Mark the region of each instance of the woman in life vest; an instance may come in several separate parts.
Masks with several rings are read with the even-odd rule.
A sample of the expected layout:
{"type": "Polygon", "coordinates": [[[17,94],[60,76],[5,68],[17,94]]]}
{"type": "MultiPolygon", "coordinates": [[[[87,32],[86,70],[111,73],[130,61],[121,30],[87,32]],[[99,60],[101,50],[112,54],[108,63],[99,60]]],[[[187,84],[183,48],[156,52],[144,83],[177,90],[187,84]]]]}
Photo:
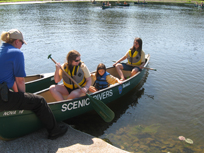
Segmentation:
{"type": "Polygon", "coordinates": [[[91,84],[91,78],[90,73],[88,69],[85,64],[81,62],[81,56],[79,52],[75,50],[71,50],[68,54],[66,60],[68,61],[62,65],[62,67],[68,75],[70,75],[82,88],[83,89],[79,89],[76,84],[69,79],[60,68],[60,63],[57,63],[56,65],[56,69],[54,77],[56,83],[60,82],[62,78],[63,80],[63,84],[61,85],[51,85],[50,87],[50,91],[55,99],[58,101],[64,100],[64,97],[62,96],[66,96],[66,99],[72,99],[77,98],[81,96],[85,95],[89,88],[91,84]]]}
{"type": "Polygon", "coordinates": [[[106,66],[102,63],[100,63],[97,67],[96,73],[91,75],[94,79],[95,80],[94,85],[95,86],[90,86],[89,91],[91,92],[95,92],[102,89],[107,88],[110,84],[121,83],[121,81],[117,78],[111,75],[111,74],[106,71],[106,66]]]}
{"type": "Polygon", "coordinates": [[[145,64],[145,54],[143,50],[142,49],[142,39],[140,38],[135,38],[134,41],[133,46],[124,56],[115,63],[113,65],[116,69],[121,79],[121,80],[125,80],[124,76],[122,72],[122,70],[124,70],[131,71],[131,75],[130,77],[134,75],[139,71],[141,71],[141,70],[145,64]],[[124,60],[126,59],[129,61],[126,63],[119,63],[124,60]]]}

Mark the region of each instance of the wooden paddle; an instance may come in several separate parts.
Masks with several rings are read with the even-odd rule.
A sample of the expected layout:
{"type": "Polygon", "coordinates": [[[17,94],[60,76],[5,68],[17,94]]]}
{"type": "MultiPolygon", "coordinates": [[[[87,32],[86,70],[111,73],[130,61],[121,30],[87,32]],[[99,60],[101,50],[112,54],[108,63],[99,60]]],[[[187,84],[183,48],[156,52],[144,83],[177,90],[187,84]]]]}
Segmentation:
{"type": "MultiPolygon", "coordinates": [[[[145,67],[141,67],[145,69],[157,71],[157,69],[145,67]]],[[[115,63],[117,61],[111,61],[115,63]]],[[[137,66],[136,65],[136,67],[137,67],[137,66]]]]}
{"type": "MultiPolygon", "coordinates": [[[[105,122],[110,122],[114,119],[115,115],[113,111],[104,103],[101,101],[94,98],[88,94],[87,93],[85,94],[89,97],[91,105],[95,110],[101,117],[105,122]]],[[[80,89],[82,89],[76,81],[64,71],[64,70],[60,65],[60,69],[65,73],[67,77],[73,81],[79,88],[80,89]]],[[[56,64],[58,63],[51,57],[51,53],[48,57],[49,60],[49,58],[56,64]]]]}

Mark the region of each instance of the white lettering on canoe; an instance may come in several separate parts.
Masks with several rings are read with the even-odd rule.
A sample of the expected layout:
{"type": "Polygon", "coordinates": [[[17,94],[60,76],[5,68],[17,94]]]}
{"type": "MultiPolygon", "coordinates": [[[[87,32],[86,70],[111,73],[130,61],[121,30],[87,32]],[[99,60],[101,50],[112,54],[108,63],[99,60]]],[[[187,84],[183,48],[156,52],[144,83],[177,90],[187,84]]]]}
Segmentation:
{"type": "Polygon", "coordinates": [[[4,112],[3,116],[15,115],[16,113],[16,111],[6,111],[8,112],[4,112]]]}
{"type": "Polygon", "coordinates": [[[19,114],[22,114],[24,111],[25,110],[19,110],[19,114]]]}
{"type": "Polygon", "coordinates": [[[130,82],[129,82],[125,84],[123,84],[123,88],[125,88],[130,85],[130,82]]]}
{"type": "Polygon", "coordinates": [[[87,99],[83,99],[80,101],[81,100],[77,101],[71,102],[67,104],[63,104],[62,107],[61,111],[64,112],[68,110],[76,109],[82,107],[86,106],[90,104],[89,99],[88,97],[87,99]]]}
{"type": "Polygon", "coordinates": [[[102,100],[107,98],[113,96],[113,94],[112,90],[108,90],[108,91],[103,92],[99,94],[93,96],[93,98],[95,98],[99,100],[102,100]]]}
{"type": "Polygon", "coordinates": [[[24,110],[16,110],[18,111],[14,110],[16,111],[7,111],[3,113],[3,116],[6,116],[19,114],[23,114],[24,110]]]}

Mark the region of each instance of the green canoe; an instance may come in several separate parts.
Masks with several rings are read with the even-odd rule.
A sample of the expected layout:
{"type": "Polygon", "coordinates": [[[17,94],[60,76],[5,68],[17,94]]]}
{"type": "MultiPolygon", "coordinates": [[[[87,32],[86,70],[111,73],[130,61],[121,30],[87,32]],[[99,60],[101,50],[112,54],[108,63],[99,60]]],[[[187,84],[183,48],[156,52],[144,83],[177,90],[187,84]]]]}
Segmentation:
{"type": "Polygon", "coordinates": [[[41,90],[48,88],[50,85],[55,84],[56,84],[54,80],[54,73],[44,73],[46,74],[30,75],[25,77],[26,92],[33,93],[34,93],[41,90]]]}
{"type": "MultiPolygon", "coordinates": [[[[40,121],[32,111],[24,110],[17,110],[13,111],[0,111],[0,139],[5,140],[9,140],[17,138],[25,135],[35,131],[43,127],[42,123],[40,121]]],[[[57,121],[61,121],[80,115],[93,110],[92,106],[90,104],[90,99],[86,96],[71,100],[65,100],[56,102],[52,96],[48,89],[47,89],[34,93],[44,97],[48,103],[57,121]]],[[[90,95],[95,98],[107,104],[118,99],[126,94],[139,84],[142,79],[143,79],[146,69],[144,69],[132,77],[127,79],[121,84],[114,84],[109,87],[91,94],[90,95]]],[[[115,67],[111,67],[106,70],[114,76],[118,77],[115,67]]],[[[149,54],[145,56],[146,60],[145,68],[147,66],[150,58],[149,54]]],[[[130,71],[123,71],[125,77],[130,76],[130,71]]]]}
{"type": "Polygon", "coordinates": [[[204,5],[200,6],[202,5],[198,5],[198,8],[203,9],[204,7],[204,5]]]}
{"type": "Polygon", "coordinates": [[[103,5],[102,8],[103,9],[111,8],[111,5],[103,5]]]}

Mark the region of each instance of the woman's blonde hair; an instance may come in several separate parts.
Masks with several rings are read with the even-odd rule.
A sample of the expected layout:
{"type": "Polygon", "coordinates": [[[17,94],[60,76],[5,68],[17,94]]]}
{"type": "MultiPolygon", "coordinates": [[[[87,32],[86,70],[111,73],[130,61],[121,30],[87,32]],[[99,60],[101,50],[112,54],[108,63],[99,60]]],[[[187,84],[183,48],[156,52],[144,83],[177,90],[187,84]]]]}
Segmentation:
{"type": "Polygon", "coordinates": [[[17,39],[14,39],[10,38],[10,34],[7,32],[3,31],[1,35],[1,40],[7,43],[12,43],[17,39]]]}

